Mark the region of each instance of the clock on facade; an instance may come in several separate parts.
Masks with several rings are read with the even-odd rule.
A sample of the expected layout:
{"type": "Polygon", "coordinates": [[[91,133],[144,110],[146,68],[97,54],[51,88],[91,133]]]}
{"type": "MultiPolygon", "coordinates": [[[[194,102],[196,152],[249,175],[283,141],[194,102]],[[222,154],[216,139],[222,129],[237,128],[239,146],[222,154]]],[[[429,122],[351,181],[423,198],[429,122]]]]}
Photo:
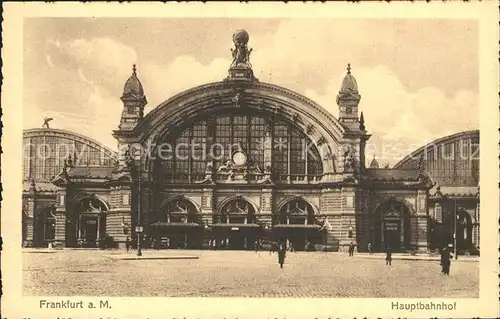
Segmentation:
{"type": "Polygon", "coordinates": [[[240,166],[242,166],[246,164],[247,158],[246,154],[242,151],[237,151],[233,153],[232,159],[235,165],[240,166]]]}

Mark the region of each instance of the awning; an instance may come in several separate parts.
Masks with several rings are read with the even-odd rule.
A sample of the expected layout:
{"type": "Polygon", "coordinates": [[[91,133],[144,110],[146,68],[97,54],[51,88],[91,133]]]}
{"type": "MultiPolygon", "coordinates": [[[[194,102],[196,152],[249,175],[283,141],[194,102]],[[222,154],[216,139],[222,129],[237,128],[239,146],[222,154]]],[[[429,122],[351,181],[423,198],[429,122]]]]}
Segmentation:
{"type": "Polygon", "coordinates": [[[186,227],[190,228],[197,227],[201,227],[203,226],[197,223],[190,223],[174,222],[170,223],[164,222],[156,222],[151,224],[150,225],[150,226],[155,227],[167,228],[168,227],[186,227]]]}
{"type": "Polygon", "coordinates": [[[319,225],[315,225],[307,224],[309,225],[299,224],[276,224],[278,225],[274,225],[273,228],[280,229],[292,228],[299,229],[319,229],[322,227],[319,225]]]}
{"type": "Polygon", "coordinates": [[[253,224],[235,223],[219,223],[217,224],[212,224],[211,226],[215,228],[215,227],[228,228],[258,228],[262,227],[258,224],[253,224]]]}

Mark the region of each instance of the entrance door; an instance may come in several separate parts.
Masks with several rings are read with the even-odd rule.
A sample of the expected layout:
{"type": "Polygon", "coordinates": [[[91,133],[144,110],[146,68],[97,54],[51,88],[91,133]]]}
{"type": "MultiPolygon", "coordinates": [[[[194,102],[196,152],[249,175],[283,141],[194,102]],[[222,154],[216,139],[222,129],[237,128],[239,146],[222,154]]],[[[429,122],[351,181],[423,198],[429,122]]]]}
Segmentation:
{"type": "Polygon", "coordinates": [[[305,229],[291,229],[289,230],[287,238],[292,245],[295,250],[304,250],[305,248],[306,236],[305,229]]]}
{"type": "Polygon", "coordinates": [[[86,217],[84,220],[83,229],[86,246],[93,247],[97,246],[96,245],[98,230],[97,232],[98,222],[97,217],[86,217]]]}
{"type": "Polygon", "coordinates": [[[392,250],[396,250],[401,248],[401,223],[399,219],[384,219],[383,226],[383,231],[384,245],[391,248],[392,250]]]}
{"type": "Polygon", "coordinates": [[[229,243],[229,249],[239,250],[244,249],[245,249],[245,236],[243,231],[239,230],[232,230],[230,234],[229,243]]]}

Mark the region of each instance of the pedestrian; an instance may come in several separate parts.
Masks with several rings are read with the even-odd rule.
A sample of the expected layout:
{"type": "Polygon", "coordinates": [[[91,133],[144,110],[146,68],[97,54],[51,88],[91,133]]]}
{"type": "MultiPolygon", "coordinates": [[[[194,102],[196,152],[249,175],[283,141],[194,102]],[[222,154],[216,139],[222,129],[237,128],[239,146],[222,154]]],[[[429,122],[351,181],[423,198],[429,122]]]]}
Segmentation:
{"type": "MultiPolygon", "coordinates": [[[[443,250],[441,257],[442,273],[448,275],[449,275],[450,271],[451,264],[451,260],[453,257],[447,248],[446,246],[443,250]]],[[[448,247],[452,247],[451,243],[448,247]]]]}
{"type": "Polygon", "coordinates": [[[371,256],[372,253],[372,245],[370,241],[368,244],[368,251],[371,256]]]}
{"type": "Polygon", "coordinates": [[[386,250],[386,265],[387,265],[391,266],[392,264],[392,252],[390,247],[387,247],[386,250]]]}
{"type": "Polygon", "coordinates": [[[129,252],[130,248],[130,239],[127,235],[125,244],[126,248],[126,251],[129,252]]]}
{"type": "Polygon", "coordinates": [[[254,243],[255,254],[256,253],[258,253],[259,247],[259,239],[256,239],[254,243]]]}
{"type": "Polygon", "coordinates": [[[280,266],[281,269],[283,269],[283,265],[285,260],[286,250],[286,249],[285,245],[281,243],[278,248],[278,259],[280,266]]]}
{"type": "Polygon", "coordinates": [[[353,256],[354,254],[354,245],[352,241],[349,246],[349,256],[353,256]]]}

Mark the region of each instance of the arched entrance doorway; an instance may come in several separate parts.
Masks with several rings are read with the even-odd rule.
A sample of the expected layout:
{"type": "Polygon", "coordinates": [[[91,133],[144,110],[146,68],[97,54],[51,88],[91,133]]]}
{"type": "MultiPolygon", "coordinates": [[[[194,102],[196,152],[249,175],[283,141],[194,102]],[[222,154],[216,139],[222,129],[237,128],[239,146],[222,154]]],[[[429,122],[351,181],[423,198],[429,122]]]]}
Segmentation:
{"type": "Polygon", "coordinates": [[[203,232],[201,217],[195,205],[185,197],[180,196],[168,200],[163,204],[157,217],[157,221],[151,224],[153,232],[155,248],[191,249],[202,248],[203,232]]]}
{"type": "Polygon", "coordinates": [[[55,225],[56,221],[55,214],[55,207],[53,206],[43,207],[35,216],[34,225],[34,241],[33,245],[36,247],[47,247],[48,243],[55,241],[55,225]]]}
{"type": "Polygon", "coordinates": [[[393,251],[399,251],[411,248],[410,247],[410,238],[411,234],[410,221],[410,212],[408,208],[404,203],[394,200],[390,200],[379,205],[374,212],[373,217],[373,221],[372,246],[375,251],[383,251],[387,248],[389,248],[393,251]]]}
{"type": "Polygon", "coordinates": [[[217,247],[222,248],[238,250],[241,249],[251,249],[259,234],[260,228],[259,224],[257,224],[256,209],[249,201],[241,197],[237,197],[223,204],[218,214],[213,215],[213,233],[216,240],[217,247]]]}
{"type": "Polygon", "coordinates": [[[282,205],[275,219],[274,232],[276,240],[286,243],[291,244],[295,250],[304,250],[312,247],[316,244],[321,244],[321,232],[317,231],[322,227],[316,223],[314,211],[313,207],[307,202],[300,198],[296,198],[289,201],[282,205]]]}
{"type": "Polygon", "coordinates": [[[93,196],[89,196],[81,199],[77,202],[76,221],[75,225],[76,231],[76,240],[78,246],[92,248],[101,247],[104,242],[106,226],[106,217],[105,212],[107,211],[107,207],[103,201],[93,196]]]}
{"type": "Polygon", "coordinates": [[[468,250],[470,251],[472,247],[472,220],[468,212],[462,209],[457,209],[456,216],[454,212],[450,212],[446,214],[443,221],[444,235],[444,242],[441,243],[441,248],[449,244],[455,245],[454,237],[456,236],[456,245],[458,254],[464,254],[468,250]],[[456,222],[454,223],[455,218],[456,218],[456,222]]]}

